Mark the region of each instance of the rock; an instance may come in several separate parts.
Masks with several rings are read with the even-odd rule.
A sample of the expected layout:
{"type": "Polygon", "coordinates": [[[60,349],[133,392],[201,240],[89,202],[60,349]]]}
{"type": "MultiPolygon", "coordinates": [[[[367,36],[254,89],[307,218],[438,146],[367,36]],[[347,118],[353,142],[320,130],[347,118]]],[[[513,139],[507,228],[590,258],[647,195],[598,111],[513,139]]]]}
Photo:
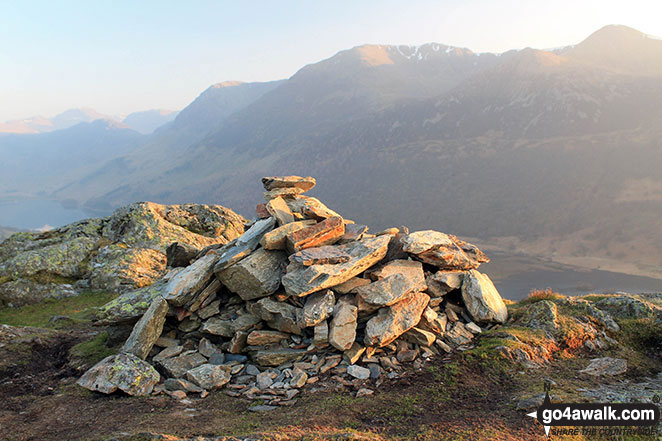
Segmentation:
{"type": "Polygon", "coordinates": [[[177,339],[167,337],[162,335],[158,338],[154,344],[159,347],[166,348],[175,347],[179,345],[179,340],[177,339]]]}
{"type": "Polygon", "coordinates": [[[343,245],[336,245],[340,250],[350,255],[352,260],[344,263],[306,266],[296,263],[290,263],[282,280],[283,285],[287,293],[292,296],[301,297],[317,291],[335,286],[348,280],[366,270],[384,257],[388,248],[389,236],[381,236],[374,238],[364,239],[343,245]]]}
{"type": "Polygon", "coordinates": [[[204,356],[208,358],[217,353],[221,352],[219,348],[207,339],[203,337],[200,340],[198,346],[198,352],[204,356]]]}
{"type": "Polygon", "coordinates": [[[374,269],[372,269],[366,272],[369,278],[375,281],[387,278],[395,274],[401,274],[410,280],[412,284],[416,286],[421,292],[427,287],[425,275],[423,271],[423,267],[421,262],[410,260],[397,259],[389,262],[374,269]]]}
{"type": "MultiPolygon", "coordinates": [[[[215,315],[219,314],[220,310],[220,300],[215,300],[205,307],[197,311],[198,316],[203,320],[205,320],[215,315]]],[[[220,286],[220,282],[219,283],[220,286]]]]}
{"type": "Polygon", "coordinates": [[[332,291],[327,290],[309,295],[307,298],[303,308],[298,310],[297,323],[300,328],[312,327],[325,320],[333,313],[335,302],[335,297],[332,291]]]}
{"type": "Polygon", "coordinates": [[[308,376],[306,372],[302,371],[299,372],[293,376],[289,383],[290,387],[297,388],[297,389],[303,387],[306,383],[308,379],[308,376]]]}
{"type": "Polygon", "coordinates": [[[348,374],[355,378],[363,380],[370,378],[370,370],[366,368],[353,364],[347,367],[347,374],[348,374]]]}
{"type": "Polygon", "coordinates": [[[446,339],[456,346],[459,346],[467,344],[471,342],[474,336],[470,331],[465,328],[462,322],[456,321],[450,327],[447,332],[445,336],[446,339]]]}
{"type": "Polygon", "coordinates": [[[374,390],[373,390],[366,388],[361,388],[357,391],[356,396],[356,398],[360,398],[365,396],[369,396],[374,394],[374,390]]]}
{"type": "Polygon", "coordinates": [[[184,243],[174,242],[166,248],[167,266],[171,268],[180,267],[187,267],[199,252],[199,250],[191,245],[184,243]]]}
{"type": "Polygon", "coordinates": [[[261,366],[278,366],[285,363],[297,360],[305,354],[305,351],[286,348],[280,349],[270,349],[257,351],[254,357],[254,361],[261,366]]]}
{"type": "Polygon", "coordinates": [[[166,391],[170,391],[172,392],[176,391],[180,391],[196,393],[203,393],[204,389],[189,381],[182,379],[167,378],[163,384],[166,391]]]}
{"type": "Polygon", "coordinates": [[[429,301],[429,296],[423,293],[418,292],[409,294],[399,302],[391,306],[380,309],[377,315],[370,319],[367,323],[365,331],[365,344],[368,346],[377,346],[381,347],[390,343],[417,324],[429,301]]]}
{"type": "Polygon", "coordinates": [[[130,395],[137,396],[148,396],[160,379],[158,372],[148,363],[132,354],[120,353],[120,354],[109,356],[105,358],[85,373],[77,382],[77,384],[87,389],[108,394],[112,393],[119,389],[130,395]]]}
{"type": "Polygon", "coordinates": [[[627,361],[628,360],[608,357],[592,359],[589,365],[585,369],[578,371],[581,373],[585,373],[594,376],[613,376],[622,374],[627,371],[627,361]]]}
{"type": "Polygon", "coordinates": [[[262,183],[266,191],[282,188],[296,188],[300,189],[304,192],[311,189],[316,185],[316,181],[313,177],[287,176],[280,177],[262,177],[262,183]]]}
{"type": "Polygon", "coordinates": [[[333,287],[333,290],[339,294],[348,294],[356,288],[362,286],[370,284],[371,280],[358,277],[354,277],[346,281],[333,287]]]}
{"type": "Polygon", "coordinates": [[[199,320],[195,320],[190,318],[186,318],[181,322],[180,323],[178,327],[178,330],[184,333],[189,333],[194,331],[200,327],[201,323],[199,320]]]}
{"type": "Polygon", "coordinates": [[[270,387],[273,383],[273,374],[269,372],[263,372],[256,375],[256,384],[259,389],[266,389],[270,387]]]}
{"type": "Polygon", "coordinates": [[[431,230],[427,230],[411,233],[403,238],[403,250],[413,255],[418,259],[430,264],[434,265],[443,270],[466,270],[478,268],[479,264],[490,261],[478,248],[455,237],[431,230]]]}
{"type": "Polygon", "coordinates": [[[329,326],[329,343],[338,350],[343,351],[350,349],[356,338],[357,316],[358,310],[356,306],[348,302],[341,299],[335,307],[334,314],[329,326]]]}
{"type": "Polygon", "coordinates": [[[206,390],[212,390],[219,389],[229,382],[232,377],[225,366],[208,364],[203,364],[186,372],[186,378],[195,384],[206,390]]]}
{"type": "Polygon", "coordinates": [[[259,346],[278,343],[282,340],[286,340],[289,338],[290,334],[285,333],[277,331],[267,330],[253,330],[248,335],[247,344],[251,346],[259,346]]]}
{"type": "Polygon", "coordinates": [[[540,300],[528,306],[525,311],[523,316],[520,320],[520,323],[525,326],[535,329],[542,329],[553,335],[559,328],[558,317],[558,310],[557,306],[554,302],[547,300],[540,300]]]}
{"type": "Polygon", "coordinates": [[[438,314],[434,311],[428,306],[424,311],[421,317],[421,319],[417,326],[422,329],[433,333],[440,336],[444,334],[446,329],[447,322],[447,318],[445,314],[438,314]]]}
{"type": "Polygon", "coordinates": [[[277,188],[263,193],[265,201],[269,201],[276,198],[285,198],[290,199],[295,198],[299,195],[303,193],[304,191],[298,188],[277,188]]]}
{"type": "Polygon", "coordinates": [[[487,275],[482,274],[475,270],[470,270],[465,274],[462,286],[462,298],[470,316],[477,322],[481,323],[490,322],[505,323],[508,317],[508,310],[501,297],[491,281],[487,275]]]}
{"type": "Polygon", "coordinates": [[[352,224],[345,224],[345,232],[341,238],[341,242],[344,242],[360,240],[363,236],[368,230],[368,228],[366,225],[352,224]]]}
{"type": "Polygon", "coordinates": [[[472,322],[469,322],[465,324],[465,328],[474,334],[478,334],[482,333],[482,329],[479,326],[472,322]]]}
{"type": "Polygon", "coordinates": [[[214,272],[213,273],[214,266],[218,260],[218,256],[214,254],[209,254],[199,259],[189,266],[180,271],[170,279],[164,289],[163,296],[172,306],[184,306],[188,303],[211,282],[214,272]]]}
{"type": "Polygon", "coordinates": [[[252,412],[267,412],[278,408],[277,406],[267,405],[257,405],[247,408],[252,412]]]}
{"type": "Polygon", "coordinates": [[[136,324],[133,329],[131,334],[122,347],[122,352],[130,353],[144,360],[151,350],[154,344],[161,334],[169,308],[167,301],[162,297],[158,296],[153,300],[151,305],[143,316],[136,324]]]}
{"type": "Polygon", "coordinates": [[[432,274],[426,278],[427,288],[427,292],[433,297],[441,297],[452,291],[461,287],[464,276],[464,271],[439,271],[433,274],[432,274]]]}
{"type": "Polygon", "coordinates": [[[404,297],[410,293],[420,291],[422,287],[414,283],[411,279],[400,273],[395,273],[368,285],[357,287],[352,292],[357,294],[363,301],[371,305],[380,306],[389,306],[398,302],[404,297]]]}
{"type": "Polygon", "coordinates": [[[277,220],[278,225],[284,225],[289,223],[294,222],[294,217],[290,209],[285,202],[282,197],[277,197],[272,199],[266,204],[266,208],[269,213],[277,220]]]}
{"type": "MultiPolygon", "coordinates": [[[[297,252],[307,248],[318,247],[335,243],[341,238],[345,231],[345,225],[341,216],[333,216],[318,223],[293,232],[286,236],[286,248],[292,252],[297,252]]],[[[337,251],[342,253],[342,250],[337,251]]]]}
{"type": "Polygon", "coordinates": [[[248,313],[244,313],[231,320],[223,319],[217,316],[211,318],[204,322],[200,330],[213,335],[217,335],[229,338],[233,337],[237,331],[246,331],[259,322],[260,318],[248,313]]]}
{"type": "Polygon", "coordinates": [[[273,329],[299,335],[302,333],[300,328],[297,323],[297,308],[287,303],[273,301],[269,298],[264,298],[253,304],[250,307],[252,313],[263,320],[273,329]]]}
{"type": "Polygon", "coordinates": [[[227,351],[233,354],[239,354],[245,347],[247,343],[247,332],[243,331],[237,331],[234,335],[230,341],[227,346],[227,351]]]}
{"type": "Polygon", "coordinates": [[[348,262],[352,257],[348,254],[340,250],[336,247],[330,246],[319,246],[321,247],[310,248],[299,251],[289,257],[289,261],[298,263],[305,266],[320,264],[335,264],[348,262]]]}
{"type": "Polygon", "coordinates": [[[234,241],[218,250],[218,255],[220,256],[214,269],[214,273],[219,273],[224,269],[246,257],[256,249],[264,235],[271,231],[274,227],[277,221],[272,217],[256,221],[246,232],[234,241]]]}
{"type": "Polygon", "coordinates": [[[436,336],[434,333],[415,327],[413,327],[404,334],[406,339],[411,342],[419,345],[428,347],[432,345],[436,340],[436,336]]]}
{"type": "Polygon", "coordinates": [[[366,350],[366,348],[358,343],[359,342],[354,342],[350,348],[344,352],[344,355],[350,364],[355,364],[359,360],[361,356],[366,350]]]}
{"type": "Polygon", "coordinates": [[[318,348],[323,348],[328,346],[328,341],[329,335],[328,324],[325,320],[314,326],[314,331],[313,344],[318,348]]]}
{"type": "Polygon", "coordinates": [[[286,199],[286,202],[294,214],[298,213],[307,219],[314,219],[319,221],[336,216],[340,215],[327,207],[316,198],[300,195],[290,199],[286,199]]]}
{"type": "Polygon", "coordinates": [[[170,377],[181,377],[185,375],[187,371],[203,364],[207,363],[207,359],[196,351],[187,351],[178,356],[164,359],[157,362],[162,367],[163,367],[170,377]]]}
{"type": "Polygon", "coordinates": [[[244,301],[265,297],[274,293],[280,285],[281,277],[283,273],[287,256],[282,251],[269,251],[261,248],[240,261],[216,273],[219,280],[231,291],[238,294],[244,301]]]}
{"type": "Polygon", "coordinates": [[[317,222],[313,220],[302,220],[300,221],[292,222],[281,226],[265,234],[260,241],[260,245],[267,250],[286,250],[286,237],[290,234],[294,232],[313,225],[317,222]]]}
{"type": "Polygon", "coordinates": [[[268,212],[266,208],[267,203],[261,203],[256,205],[256,210],[255,208],[257,218],[260,219],[265,219],[271,217],[271,213],[268,212]]]}

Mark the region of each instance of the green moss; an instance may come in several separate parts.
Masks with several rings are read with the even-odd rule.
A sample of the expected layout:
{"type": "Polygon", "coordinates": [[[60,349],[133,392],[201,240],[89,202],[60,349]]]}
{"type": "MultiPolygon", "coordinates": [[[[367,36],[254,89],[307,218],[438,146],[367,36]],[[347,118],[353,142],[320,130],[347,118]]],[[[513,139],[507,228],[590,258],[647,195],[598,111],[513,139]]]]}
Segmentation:
{"type": "Polygon", "coordinates": [[[0,276],[0,285],[4,284],[5,283],[14,280],[9,276],[0,276]]]}
{"type": "Polygon", "coordinates": [[[63,315],[70,317],[77,322],[82,322],[89,321],[92,314],[93,309],[103,305],[116,297],[117,293],[99,292],[87,292],[77,296],[69,297],[61,299],[48,299],[44,301],[33,305],[29,305],[18,308],[0,308],[0,323],[16,326],[53,327],[49,320],[53,316],[63,315]]]}
{"type": "Polygon", "coordinates": [[[41,271],[25,278],[35,283],[42,284],[68,284],[72,285],[78,280],[71,277],[66,277],[55,274],[50,273],[43,271],[41,271]]]}
{"type": "Polygon", "coordinates": [[[79,358],[91,364],[94,364],[106,357],[115,353],[115,351],[107,345],[108,341],[108,332],[103,332],[89,340],[80,343],[74,346],[70,350],[70,354],[75,357],[79,358]]]}

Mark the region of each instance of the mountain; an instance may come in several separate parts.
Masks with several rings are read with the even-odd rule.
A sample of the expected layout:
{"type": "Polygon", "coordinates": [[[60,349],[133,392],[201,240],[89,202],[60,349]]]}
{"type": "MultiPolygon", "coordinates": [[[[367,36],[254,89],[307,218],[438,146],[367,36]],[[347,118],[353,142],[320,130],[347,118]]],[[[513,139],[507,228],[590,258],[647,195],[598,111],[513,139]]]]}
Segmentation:
{"type": "Polygon", "coordinates": [[[96,169],[98,165],[111,159],[128,153],[138,145],[144,136],[117,122],[99,119],[92,122],[83,122],[69,128],[40,134],[11,134],[0,136],[0,195],[6,196],[32,194],[44,196],[64,182],[75,181],[96,169]]]}
{"type": "Polygon", "coordinates": [[[193,202],[224,203],[249,216],[254,208],[249,202],[261,191],[255,183],[263,175],[291,174],[312,175],[324,183],[318,195],[356,220],[379,227],[402,223],[417,229],[428,227],[480,238],[496,238],[516,248],[535,250],[560,259],[595,257],[611,263],[637,263],[636,271],[662,275],[653,263],[662,257],[662,226],[657,220],[662,213],[661,129],[662,103],[662,41],[623,26],[607,26],[577,45],[552,51],[529,48],[498,54],[483,54],[433,43],[417,47],[373,45],[359,46],[304,68],[254,101],[224,117],[209,132],[197,131],[194,138],[176,123],[188,113],[186,108],[159,138],[95,172],[57,196],[75,198],[93,207],[114,207],[136,200],[149,199],[164,203],[193,202]]]}
{"type": "Polygon", "coordinates": [[[142,134],[150,134],[160,127],[174,120],[178,113],[177,111],[158,109],[154,109],[145,111],[135,112],[128,115],[121,122],[130,128],[142,134]]]}
{"type": "Polygon", "coordinates": [[[91,122],[98,119],[114,119],[113,117],[101,114],[90,108],[79,108],[77,109],[69,109],[49,119],[39,116],[21,120],[9,121],[5,123],[0,123],[0,133],[29,134],[50,132],[69,128],[82,122],[91,122]]]}

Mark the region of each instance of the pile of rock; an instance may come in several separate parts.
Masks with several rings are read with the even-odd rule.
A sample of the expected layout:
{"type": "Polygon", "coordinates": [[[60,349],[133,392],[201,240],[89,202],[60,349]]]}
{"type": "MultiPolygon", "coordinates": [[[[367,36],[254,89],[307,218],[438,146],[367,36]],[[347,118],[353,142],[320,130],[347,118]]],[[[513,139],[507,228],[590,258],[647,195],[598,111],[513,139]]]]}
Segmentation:
{"type": "Polygon", "coordinates": [[[338,384],[354,387],[361,394],[372,393],[365,383],[379,384],[385,376],[396,377],[406,363],[420,364],[428,358],[468,345],[483,326],[507,321],[507,309],[490,279],[475,269],[488,259],[478,248],[455,237],[434,231],[409,232],[404,226],[370,234],[367,227],[347,220],[314,198],[302,194],[316,185],[314,178],[291,176],[263,178],[267,203],[256,206],[257,218],[245,233],[226,245],[207,247],[189,266],[172,271],[125,343],[120,354],[103,359],[79,380],[80,386],[107,393],[120,389],[134,396],[162,392],[184,399],[187,393],[206,395],[208,390],[226,387],[227,394],[263,400],[271,404],[292,404],[303,385],[316,383],[324,373],[338,384]]]}

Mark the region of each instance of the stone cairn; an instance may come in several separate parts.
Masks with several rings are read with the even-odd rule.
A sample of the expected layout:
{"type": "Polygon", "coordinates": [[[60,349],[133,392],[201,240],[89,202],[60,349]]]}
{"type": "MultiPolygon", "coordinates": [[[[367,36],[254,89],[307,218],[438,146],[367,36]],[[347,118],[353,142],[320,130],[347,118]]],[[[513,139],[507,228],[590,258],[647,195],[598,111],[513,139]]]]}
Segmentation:
{"type": "MultiPolygon", "coordinates": [[[[189,394],[207,395],[210,390],[225,388],[227,395],[263,400],[267,406],[294,404],[302,386],[319,383],[308,388],[348,387],[360,396],[369,394],[387,378],[395,378],[409,367],[419,368],[430,358],[467,347],[483,327],[507,321],[507,308],[490,279],[476,270],[480,263],[490,261],[477,247],[450,235],[434,231],[409,232],[406,227],[391,228],[375,234],[368,233],[368,227],[343,218],[315,198],[302,195],[317,183],[310,177],[263,177],[266,204],[257,205],[257,218],[243,235],[226,245],[211,246],[180,261],[181,267],[169,272],[167,283],[135,326],[119,354],[105,358],[82,376],[78,385],[108,394],[119,389],[133,396],[165,393],[182,400],[189,394]]],[[[187,255],[186,250],[170,250],[170,255],[187,255]]]]}

